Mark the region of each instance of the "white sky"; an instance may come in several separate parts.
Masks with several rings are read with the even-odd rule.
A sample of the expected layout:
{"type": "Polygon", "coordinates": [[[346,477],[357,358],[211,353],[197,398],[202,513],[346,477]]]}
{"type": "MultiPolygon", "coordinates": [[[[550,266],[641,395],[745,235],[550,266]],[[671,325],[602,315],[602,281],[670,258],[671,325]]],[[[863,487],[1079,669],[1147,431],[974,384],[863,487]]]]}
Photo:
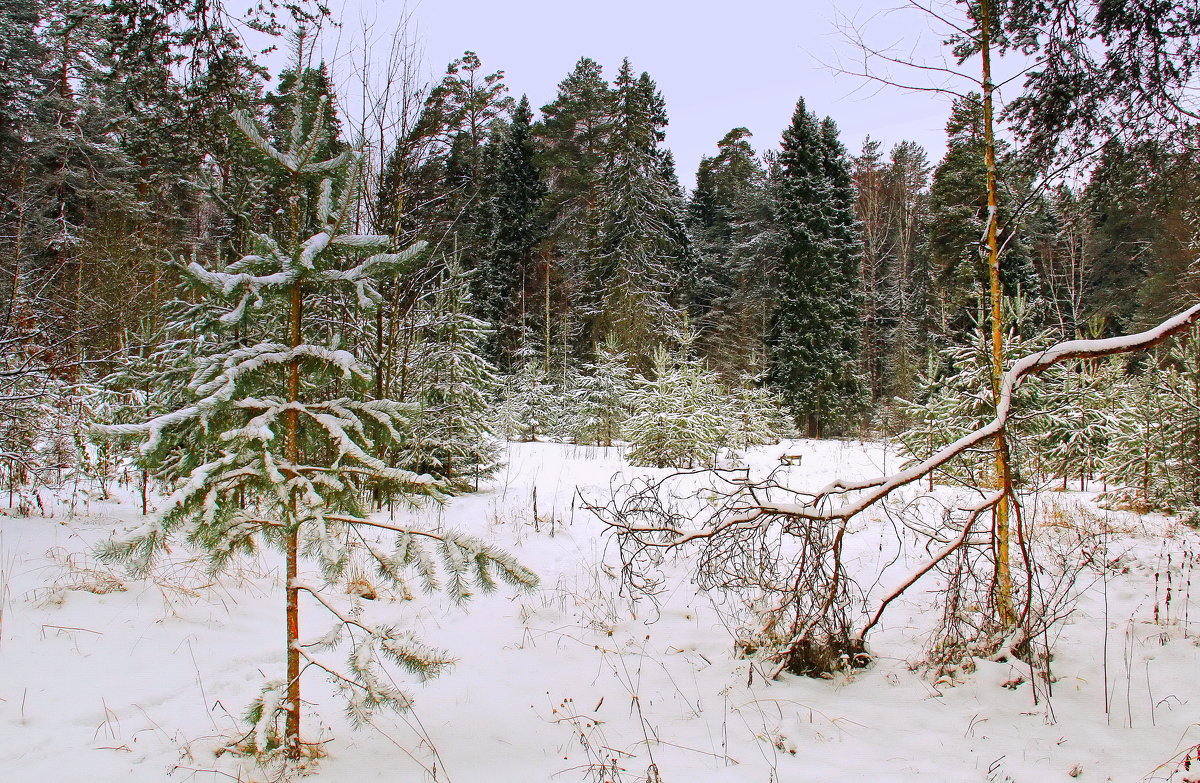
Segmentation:
{"type": "MultiPolygon", "coordinates": [[[[834,70],[839,61],[848,70],[859,69],[861,57],[838,28],[857,23],[873,46],[911,55],[941,58],[941,28],[931,28],[932,19],[914,10],[889,11],[906,0],[853,0],[849,2],[798,0],[742,0],[737,3],[669,0],[610,0],[584,3],[571,0],[413,0],[408,3],[424,53],[424,65],[431,81],[439,80],[448,62],[468,48],[479,54],[486,72],[502,69],[514,97],[526,92],[535,110],[555,98],[556,87],[583,55],[600,62],[610,79],[626,55],[638,71],[648,71],[664,94],[670,119],[667,144],[675,153],[681,181],[690,188],[700,156],[715,154],[717,141],[732,127],[747,126],[754,134],[753,144],[761,150],[777,145],[798,97],[804,97],[810,111],[835,118],[850,153],[856,153],[866,135],[884,142],[885,149],[906,138],[923,144],[935,163],[944,151],[944,125],[951,98],[930,92],[904,92],[834,70]]],[[[361,18],[375,23],[376,36],[383,37],[404,15],[405,3],[398,0],[333,0],[332,9],[343,25],[342,39],[361,37],[361,18]]],[[[907,72],[899,76],[916,84],[929,85],[929,73],[907,72]]]]}

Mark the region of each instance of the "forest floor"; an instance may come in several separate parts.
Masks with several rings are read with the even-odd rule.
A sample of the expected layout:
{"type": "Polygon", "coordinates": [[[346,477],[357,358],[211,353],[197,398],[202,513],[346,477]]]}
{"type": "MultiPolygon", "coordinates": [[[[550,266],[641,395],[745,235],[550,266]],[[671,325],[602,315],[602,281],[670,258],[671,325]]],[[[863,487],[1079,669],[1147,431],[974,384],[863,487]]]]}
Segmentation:
{"type": "MultiPolygon", "coordinates": [[[[458,608],[437,595],[362,601],[366,617],[410,629],[458,659],[453,669],[432,682],[406,684],[416,703],[408,714],[378,713],[367,726],[352,730],[336,693],[318,671],[305,674],[306,733],[326,750],[311,779],[333,783],[656,781],[663,783],[797,783],[801,781],[1182,781],[1195,777],[1178,762],[1200,739],[1200,609],[1190,617],[1192,570],[1200,564],[1200,534],[1173,518],[1099,510],[1086,493],[1045,492],[1038,498],[1044,523],[1100,548],[1075,582],[1073,613],[1052,632],[1053,695],[1035,702],[1028,666],[980,660],[952,682],[938,680],[918,665],[942,614],[932,576],[904,595],[870,636],[871,666],[827,679],[762,676],[769,667],[736,656],[731,634],[740,614],[733,604],[696,592],[685,555],[665,564],[670,578],[658,604],[621,595],[614,541],[579,499],[604,500],[614,477],[666,472],[626,467],[618,450],[532,442],[507,446],[507,467],[477,493],[456,498],[443,507],[403,511],[404,517],[474,533],[511,551],[542,578],[537,591],[517,595],[502,588],[458,608]]],[[[50,518],[0,517],[0,778],[8,783],[214,781],[265,779],[265,773],[217,749],[244,730],[238,719],[263,681],[282,674],[283,603],[278,554],[262,553],[213,578],[180,547],[148,579],[136,580],[95,562],[90,552],[112,532],[142,521],[132,493],[118,489],[118,502],[59,498],[50,518]]],[[[802,487],[897,467],[882,445],[832,441],[795,441],[751,451],[750,467],[766,472],[784,453],[805,455],[787,479],[802,487]]],[[[911,570],[918,554],[889,520],[874,517],[855,522],[847,562],[861,589],[875,600],[911,570]]],[[[302,637],[324,635],[326,617],[308,611],[302,637]]]]}

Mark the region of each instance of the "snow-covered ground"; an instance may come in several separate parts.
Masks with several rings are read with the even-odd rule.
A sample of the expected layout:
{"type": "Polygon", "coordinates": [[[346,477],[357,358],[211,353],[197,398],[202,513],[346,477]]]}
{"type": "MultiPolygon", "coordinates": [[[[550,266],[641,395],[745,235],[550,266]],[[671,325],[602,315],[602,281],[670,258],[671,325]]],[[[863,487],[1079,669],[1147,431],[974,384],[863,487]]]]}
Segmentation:
{"type": "MultiPolygon", "coordinates": [[[[827,680],[762,677],[763,667],[736,657],[726,625],[731,612],[678,578],[659,608],[619,596],[613,543],[576,494],[602,500],[616,471],[635,476],[613,449],[534,443],[510,445],[506,470],[480,492],[416,514],[427,523],[473,532],[509,549],[541,576],[540,589],[524,595],[500,590],[456,608],[439,596],[363,601],[368,617],[406,627],[459,659],[452,671],[427,684],[409,683],[416,709],[402,715],[381,712],[368,726],[352,731],[333,690],[316,671],[305,676],[307,734],[328,742],[314,779],[338,783],[442,781],[502,783],[660,780],[664,783],[836,781],[1010,781],[1188,779],[1172,760],[1200,741],[1200,614],[1191,618],[1190,575],[1200,559],[1200,535],[1174,520],[1097,511],[1090,517],[1085,496],[1054,493],[1059,515],[1109,526],[1105,556],[1114,567],[1082,571],[1077,608],[1054,639],[1054,698],[1034,704],[1025,666],[979,661],[975,672],[950,686],[913,669],[937,621],[936,594],[920,583],[892,608],[869,639],[876,660],[869,668],[827,680]]],[[[147,580],[134,580],[95,564],[89,552],[115,529],[139,522],[138,504],[127,494],[123,503],[93,501],[55,519],[0,517],[0,779],[9,783],[210,781],[255,779],[243,761],[212,752],[242,730],[238,718],[264,679],[281,676],[283,626],[280,564],[269,552],[212,579],[180,549],[147,580]]],[[[772,466],[784,452],[806,455],[790,479],[808,486],[896,467],[880,445],[801,441],[756,450],[751,463],[772,466]]],[[[897,561],[877,581],[875,573],[895,557],[893,525],[870,519],[856,525],[851,567],[876,597],[913,564],[897,561]]],[[[325,618],[311,611],[304,636],[323,634],[325,618]]]]}

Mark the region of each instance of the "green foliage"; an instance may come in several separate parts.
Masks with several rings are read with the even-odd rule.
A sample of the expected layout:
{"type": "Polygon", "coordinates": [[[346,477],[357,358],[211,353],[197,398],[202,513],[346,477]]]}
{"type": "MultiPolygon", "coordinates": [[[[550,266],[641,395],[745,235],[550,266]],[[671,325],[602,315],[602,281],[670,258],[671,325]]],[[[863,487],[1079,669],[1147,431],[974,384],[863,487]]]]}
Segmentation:
{"type": "Polygon", "coordinates": [[[721,407],[724,400],[723,392],[714,374],[700,363],[689,360],[684,353],[671,353],[662,345],[655,351],[652,374],[636,391],[633,398],[635,412],[627,424],[631,449],[626,456],[632,465],[689,468],[715,466],[720,449],[727,445],[730,422],[721,407]]]}
{"type": "Polygon", "coordinates": [[[614,442],[622,438],[632,403],[631,397],[636,381],[628,366],[627,358],[617,347],[615,341],[610,340],[599,349],[594,361],[584,366],[582,373],[576,377],[575,388],[572,395],[576,409],[574,439],[578,443],[586,443],[602,446],[613,446],[614,442]]]}
{"type": "Polygon", "coordinates": [[[516,372],[505,380],[496,411],[496,429],[508,438],[521,441],[532,441],[544,438],[564,438],[570,427],[565,395],[560,384],[546,373],[543,363],[538,358],[526,357],[516,372]]]}
{"type": "Polygon", "coordinates": [[[506,365],[512,362],[521,331],[519,322],[526,308],[524,299],[537,289],[536,247],[544,232],[539,212],[546,189],[534,160],[534,149],[530,125],[532,117],[527,99],[523,96],[512,112],[512,123],[496,123],[484,155],[481,192],[475,234],[479,243],[473,258],[472,294],[475,314],[493,326],[494,331],[486,346],[492,361],[506,365]]]}
{"type": "Polygon", "coordinates": [[[1195,335],[1173,346],[1161,358],[1161,364],[1145,367],[1110,389],[1105,430],[1107,445],[1102,466],[1109,488],[1104,497],[1111,503],[1143,511],[1186,511],[1200,505],[1200,350],[1195,335]]]}
{"type": "Polygon", "coordinates": [[[597,253],[583,273],[579,305],[585,314],[585,333],[595,346],[611,336],[636,365],[645,366],[649,350],[675,327],[679,312],[670,298],[681,268],[688,262],[689,246],[684,225],[683,204],[669,153],[660,150],[666,124],[665,101],[646,72],[636,78],[627,59],[615,78],[611,122],[596,199],[597,253]]]}
{"type": "MultiPolygon", "coordinates": [[[[984,315],[978,314],[971,344],[949,346],[936,355],[916,380],[917,399],[896,401],[900,416],[908,424],[899,437],[903,454],[913,461],[927,459],[944,447],[990,422],[996,415],[991,379],[991,338],[984,315]]],[[[1062,386],[1062,369],[1057,365],[1048,372],[1028,379],[1019,387],[1013,408],[1018,414],[1007,430],[1014,481],[1018,484],[1037,480],[1049,467],[1045,454],[1055,441],[1046,435],[1052,419],[1062,416],[1062,399],[1053,392],[1062,386]]],[[[994,482],[994,445],[990,442],[945,464],[939,471],[942,476],[974,486],[991,486],[994,482]]],[[[1033,340],[1023,340],[1015,327],[1006,335],[1003,348],[1005,357],[1018,358],[1049,342],[1047,334],[1033,340]]],[[[1010,322],[1021,320],[1017,317],[1010,309],[1010,322]]]]}
{"type": "Polygon", "coordinates": [[[778,299],[767,340],[769,366],[768,377],[798,422],[803,422],[812,437],[824,428],[841,423],[861,409],[864,388],[860,374],[860,241],[853,214],[854,196],[845,155],[832,120],[819,121],[800,100],[784,138],[776,204],[783,244],[778,299]]]}
{"type": "MultiPolygon", "coordinates": [[[[173,373],[192,368],[181,395],[155,401],[166,409],[146,422],[111,424],[102,429],[110,436],[141,435],[140,463],[171,490],[157,519],[102,546],[100,556],[144,575],[179,537],[204,553],[214,571],[264,543],[286,551],[290,570],[298,552],[314,562],[325,584],[345,583],[359,561],[374,563],[379,579],[405,593],[404,571],[415,570],[425,588],[436,587],[438,569],[420,540],[429,541],[441,556],[445,588],[456,602],[470,597],[469,579],[486,591],[499,580],[528,589],[537,577],[500,551],[467,536],[428,533],[369,518],[370,501],[440,496],[461,487],[461,465],[483,468],[488,455],[477,450],[482,429],[468,421],[480,412],[489,374],[476,352],[482,336],[479,325],[465,311],[469,303],[463,277],[452,269],[427,333],[434,347],[427,355],[424,407],[371,396],[375,386],[367,367],[341,345],[343,337],[329,321],[303,320],[306,305],[348,299],[367,314],[383,304],[382,284],[412,269],[425,253],[422,244],[392,253],[390,237],[352,232],[358,203],[361,153],[343,150],[326,159],[328,96],[324,96],[311,118],[293,107],[291,128],[280,145],[268,138],[248,113],[237,113],[234,120],[261,157],[286,175],[289,237],[254,234],[252,252],[224,268],[213,269],[193,260],[183,273],[205,306],[181,307],[182,322],[169,331],[201,327],[216,332],[174,358],[173,373]],[[392,534],[396,550],[386,553],[362,529],[392,534]],[[301,234],[311,193],[315,234],[301,234]],[[395,466],[423,460],[433,463],[427,473],[395,466]],[[322,175],[315,192],[307,188],[313,175],[322,175]],[[415,444],[414,430],[424,428],[425,440],[415,444]],[[426,447],[421,459],[411,453],[417,445],[426,447]]],[[[346,695],[350,716],[359,722],[379,707],[406,708],[412,700],[377,667],[384,659],[420,676],[435,676],[450,659],[394,628],[369,624],[357,608],[343,607],[301,578],[288,576],[289,602],[305,591],[335,618],[334,630],[314,646],[289,637],[288,654],[326,671],[346,695]],[[341,673],[317,656],[344,641],[351,650],[341,673]]],[[[280,750],[280,714],[299,707],[272,682],[249,711],[254,733],[248,748],[262,757],[280,750]]],[[[298,753],[299,736],[282,739],[286,754],[298,753]]]]}
{"type": "Polygon", "coordinates": [[[491,331],[486,324],[473,316],[470,286],[473,276],[463,271],[455,259],[450,259],[431,306],[417,311],[424,328],[418,348],[419,358],[412,369],[412,382],[418,390],[415,399],[421,408],[414,421],[410,442],[404,453],[403,464],[416,473],[437,476],[455,489],[467,489],[495,472],[497,449],[486,421],[497,382],[492,367],[481,354],[491,331]]]}
{"type": "MultiPolygon", "coordinates": [[[[978,301],[987,301],[989,294],[986,250],[983,239],[987,220],[987,187],[984,157],[983,104],[978,93],[971,93],[954,101],[946,128],[948,152],[934,170],[930,190],[929,247],[941,303],[951,322],[947,325],[952,333],[970,330],[969,317],[978,301]]],[[[998,239],[1001,247],[1000,272],[1004,296],[1025,297],[1032,305],[1040,295],[1040,284],[1018,226],[1014,224],[1013,212],[1027,194],[1027,185],[1020,179],[1018,163],[1006,145],[997,144],[997,181],[1000,192],[998,239]]]]}

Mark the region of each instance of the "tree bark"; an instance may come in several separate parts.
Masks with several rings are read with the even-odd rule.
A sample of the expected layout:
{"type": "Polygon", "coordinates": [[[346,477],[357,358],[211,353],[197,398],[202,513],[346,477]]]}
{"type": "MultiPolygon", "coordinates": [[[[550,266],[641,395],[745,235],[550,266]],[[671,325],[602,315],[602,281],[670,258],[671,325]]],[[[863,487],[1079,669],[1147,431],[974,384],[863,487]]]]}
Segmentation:
{"type": "MultiPolygon", "coordinates": [[[[992,10],[990,0],[980,0],[979,10],[980,14],[984,142],[987,194],[987,219],[986,238],[991,306],[992,370],[993,401],[999,406],[1004,367],[1003,344],[1004,316],[999,261],[998,224],[998,201],[995,152],[993,90],[991,67],[991,38],[992,10]]],[[[994,510],[994,542],[996,562],[995,599],[998,618],[1003,627],[1008,628],[1017,621],[1012,599],[1010,505],[1016,501],[1012,491],[1010,459],[1006,426],[1000,426],[995,439],[995,474],[997,486],[1003,493],[994,510]]]]}
{"type": "MultiPolygon", "coordinates": [[[[285,736],[286,753],[289,758],[297,759],[300,755],[300,672],[298,602],[299,590],[297,586],[299,523],[295,499],[293,495],[290,524],[286,528],[285,554],[286,558],[286,635],[287,651],[286,658],[287,680],[285,736]]],[[[289,344],[293,349],[301,344],[302,304],[300,283],[292,284],[289,323],[289,344]]],[[[286,444],[288,461],[295,469],[300,461],[298,412],[293,408],[286,412],[286,444]]],[[[288,367],[288,399],[291,404],[297,402],[299,397],[299,360],[293,358],[288,367]]]]}
{"type": "MultiPolygon", "coordinates": [[[[284,739],[286,757],[299,760],[301,754],[300,735],[300,676],[298,586],[299,517],[296,497],[293,493],[290,497],[290,519],[284,527],[286,568],[285,603],[285,623],[287,688],[285,702],[286,713],[284,739]]],[[[299,417],[294,405],[300,400],[300,360],[294,357],[288,364],[287,392],[288,402],[292,404],[285,416],[285,442],[286,458],[293,471],[300,466],[299,417]]],[[[289,291],[289,347],[294,350],[302,343],[302,287],[300,281],[293,281],[289,291]]],[[[289,225],[292,241],[292,258],[298,258],[301,253],[298,176],[294,175],[289,206],[289,225]]]]}

